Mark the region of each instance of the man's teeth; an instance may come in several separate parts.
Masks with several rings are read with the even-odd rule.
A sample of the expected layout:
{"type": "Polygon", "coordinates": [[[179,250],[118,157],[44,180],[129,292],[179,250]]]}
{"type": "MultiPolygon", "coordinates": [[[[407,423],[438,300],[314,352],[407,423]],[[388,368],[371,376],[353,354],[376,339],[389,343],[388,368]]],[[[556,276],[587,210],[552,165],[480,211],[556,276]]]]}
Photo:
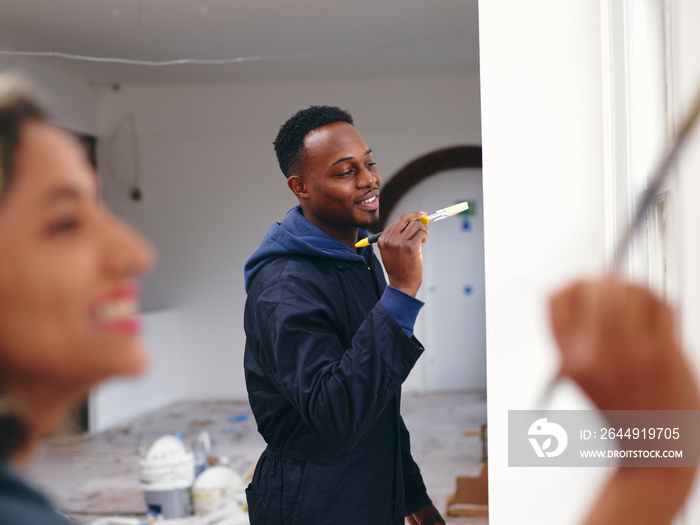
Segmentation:
{"type": "Polygon", "coordinates": [[[100,321],[112,321],[133,316],[137,314],[139,309],[137,302],[131,299],[111,302],[100,306],[96,311],[96,318],[100,321]]]}
{"type": "Polygon", "coordinates": [[[360,202],[363,203],[369,203],[373,202],[376,198],[376,196],[374,196],[366,200],[360,202]]]}

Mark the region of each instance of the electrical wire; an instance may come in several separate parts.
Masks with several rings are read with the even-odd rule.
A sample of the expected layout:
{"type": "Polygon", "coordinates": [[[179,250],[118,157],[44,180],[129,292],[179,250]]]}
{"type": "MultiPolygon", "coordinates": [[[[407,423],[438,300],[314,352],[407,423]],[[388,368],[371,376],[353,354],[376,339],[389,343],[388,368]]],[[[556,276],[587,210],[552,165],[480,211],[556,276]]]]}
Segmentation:
{"type": "Polygon", "coordinates": [[[15,56],[61,58],[79,61],[102,63],[110,63],[154,67],[163,67],[181,65],[224,65],[238,63],[258,61],[279,61],[291,59],[310,58],[343,55],[355,52],[375,52],[409,44],[416,42],[449,37],[466,32],[461,29],[454,31],[429,35],[422,37],[414,37],[388,44],[358,50],[326,51],[299,53],[293,53],[281,55],[262,55],[214,59],[185,58],[159,61],[154,61],[112,57],[101,57],[51,51],[20,51],[0,50],[0,55],[15,56]]]}

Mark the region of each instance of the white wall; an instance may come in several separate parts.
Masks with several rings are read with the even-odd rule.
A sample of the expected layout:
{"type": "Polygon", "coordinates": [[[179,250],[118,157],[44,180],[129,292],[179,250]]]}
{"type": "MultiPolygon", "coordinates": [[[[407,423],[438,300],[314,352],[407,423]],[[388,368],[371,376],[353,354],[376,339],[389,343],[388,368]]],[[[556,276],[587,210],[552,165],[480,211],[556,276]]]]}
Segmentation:
{"type": "Polygon", "coordinates": [[[126,423],[135,417],[159,408],[183,397],[183,386],[180,381],[182,376],[180,325],[180,316],[177,310],[144,314],[144,329],[143,336],[144,344],[149,348],[150,366],[144,374],[135,378],[113,378],[103,382],[91,391],[89,401],[89,431],[98,432],[117,425],[126,423]]]}
{"type": "Polygon", "coordinates": [[[52,116],[60,125],[74,131],[89,134],[97,134],[97,90],[85,80],[62,71],[57,64],[50,64],[29,58],[0,55],[0,71],[14,71],[22,74],[29,78],[41,88],[52,116]]]}
{"type": "MultiPolygon", "coordinates": [[[[546,307],[549,295],[560,284],[584,273],[600,273],[604,262],[603,178],[601,52],[599,3],[588,0],[541,0],[525,2],[514,0],[488,0],[479,2],[486,286],[490,524],[577,523],[591,498],[604,469],[507,468],[507,410],[533,409],[556,367],[555,351],[550,334],[546,307]]],[[[587,406],[574,390],[560,389],[551,408],[583,408],[587,406]]]]}
{"type": "MultiPolygon", "coordinates": [[[[680,255],[682,271],[680,290],[680,304],[683,321],[682,331],[686,348],[691,355],[695,366],[696,374],[700,375],[700,239],[697,226],[700,222],[700,208],[697,200],[700,193],[700,123],[696,123],[695,128],[683,150],[678,162],[679,190],[679,203],[681,211],[680,255]]],[[[671,5],[672,22],[674,105],[678,125],[682,121],[690,107],[700,94],[700,63],[698,59],[698,49],[700,49],[700,34],[697,29],[697,22],[700,18],[700,4],[695,0],[672,0],[671,5]]],[[[695,488],[689,499],[688,509],[678,522],[689,525],[700,522],[700,480],[696,479],[695,488]]]]}
{"type": "Polygon", "coordinates": [[[245,389],[242,366],[244,339],[242,320],[245,297],[242,272],[243,265],[273,221],[282,219],[287,209],[296,203],[277,165],[271,144],[281,124],[297,110],[312,104],[333,104],[349,110],[372,149],[385,180],[408,162],[432,150],[452,145],[480,143],[479,77],[477,73],[466,75],[347,81],[197,85],[123,85],[119,91],[102,90],[99,100],[100,139],[104,139],[100,154],[107,203],[149,237],[160,253],[159,266],[144,284],[146,309],[152,311],[179,308],[181,322],[182,376],[183,394],[188,397],[245,397],[245,389]],[[132,180],[134,167],[129,125],[123,125],[115,140],[108,140],[114,129],[133,115],[138,142],[139,171],[145,198],[139,204],[129,200],[122,182],[132,180]]]}

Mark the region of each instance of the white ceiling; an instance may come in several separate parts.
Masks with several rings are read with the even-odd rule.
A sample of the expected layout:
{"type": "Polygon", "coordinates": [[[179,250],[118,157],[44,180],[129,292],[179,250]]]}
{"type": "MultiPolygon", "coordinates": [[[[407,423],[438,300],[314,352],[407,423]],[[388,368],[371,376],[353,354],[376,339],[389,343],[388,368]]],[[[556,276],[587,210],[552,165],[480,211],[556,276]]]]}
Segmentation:
{"type": "Polygon", "coordinates": [[[159,66],[86,61],[50,55],[39,59],[97,82],[181,82],[258,81],[333,78],[359,79],[369,77],[460,73],[478,70],[478,31],[477,0],[100,0],[0,0],[0,52],[61,53],[103,58],[158,62],[184,59],[223,60],[221,64],[186,64],[159,66]]]}

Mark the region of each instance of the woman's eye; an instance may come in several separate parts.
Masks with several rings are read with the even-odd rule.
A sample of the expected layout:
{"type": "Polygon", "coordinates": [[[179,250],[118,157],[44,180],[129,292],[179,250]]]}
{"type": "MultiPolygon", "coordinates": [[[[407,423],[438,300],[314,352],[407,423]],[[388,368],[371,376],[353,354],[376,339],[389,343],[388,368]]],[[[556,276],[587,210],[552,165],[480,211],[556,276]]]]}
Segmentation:
{"type": "Polygon", "coordinates": [[[369,169],[374,168],[372,167],[376,166],[376,162],[369,162],[371,163],[367,163],[366,166],[369,169]]]}

